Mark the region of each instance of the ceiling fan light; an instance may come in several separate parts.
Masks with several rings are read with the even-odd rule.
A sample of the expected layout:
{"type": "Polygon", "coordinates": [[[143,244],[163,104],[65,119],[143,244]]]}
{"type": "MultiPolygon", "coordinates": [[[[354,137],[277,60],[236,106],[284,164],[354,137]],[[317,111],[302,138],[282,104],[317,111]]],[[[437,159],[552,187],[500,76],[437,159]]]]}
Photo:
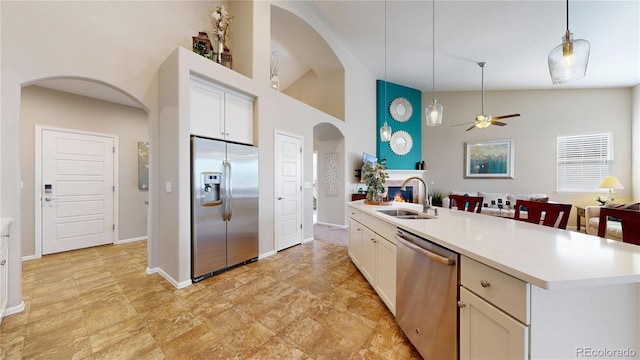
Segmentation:
{"type": "Polygon", "coordinates": [[[382,142],[389,142],[391,138],[392,131],[391,127],[387,124],[386,119],[383,125],[380,129],[380,137],[382,142]]]}
{"type": "Polygon", "coordinates": [[[426,125],[429,126],[437,126],[442,124],[443,110],[443,106],[436,102],[438,101],[433,97],[432,103],[425,109],[426,125]]]}

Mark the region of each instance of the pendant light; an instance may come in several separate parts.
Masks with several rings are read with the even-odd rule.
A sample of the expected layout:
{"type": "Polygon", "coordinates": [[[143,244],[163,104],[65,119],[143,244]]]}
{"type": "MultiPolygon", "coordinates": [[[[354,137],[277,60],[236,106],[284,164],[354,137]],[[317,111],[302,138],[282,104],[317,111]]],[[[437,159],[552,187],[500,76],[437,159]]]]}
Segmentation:
{"type": "Polygon", "coordinates": [[[384,56],[384,99],[383,99],[385,110],[383,113],[384,119],[384,123],[380,130],[380,137],[382,142],[389,142],[391,138],[392,133],[392,129],[388,124],[386,119],[387,117],[387,113],[386,109],[387,105],[387,72],[386,68],[387,66],[386,61],[387,51],[386,46],[387,48],[386,39],[387,35],[386,26],[386,21],[387,5],[386,0],[384,2],[384,56]]]}
{"type": "Polygon", "coordinates": [[[590,49],[590,45],[588,41],[583,39],[573,40],[573,35],[569,29],[569,1],[566,0],[566,19],[567,27],[562,44],[554,48],[550,53],[548,57],[548,64],[551,77],[553,84],[561,84],[579,79],[585,76],[588,63],[590,49]]]}
{"type": "Polygon", "coordinates": [[[433,0],[432,5],[432,42],[433,46],[432,51],[432,89],[433,95],[432,102],[425,110],[426,126],[437,126],[442,124],[443,108],[441,104],[437,103],[435,96],[435,0],[433,0]]]}

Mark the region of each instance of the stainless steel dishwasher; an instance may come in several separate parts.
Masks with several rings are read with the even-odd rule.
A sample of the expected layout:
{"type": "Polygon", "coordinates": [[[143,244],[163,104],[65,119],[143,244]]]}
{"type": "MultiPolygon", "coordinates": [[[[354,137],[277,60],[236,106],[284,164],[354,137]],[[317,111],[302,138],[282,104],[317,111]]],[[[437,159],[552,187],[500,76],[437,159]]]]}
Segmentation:
{"type": "Polygon", "coordinates": [[[396,318],[403,331],[424,359],[456,359],[458,355],[457,332],[457,305],[459,277],[458,272],[459,254],[406,231],[399,229],[395,237],[397,241],[397,271],[396,318]]]}

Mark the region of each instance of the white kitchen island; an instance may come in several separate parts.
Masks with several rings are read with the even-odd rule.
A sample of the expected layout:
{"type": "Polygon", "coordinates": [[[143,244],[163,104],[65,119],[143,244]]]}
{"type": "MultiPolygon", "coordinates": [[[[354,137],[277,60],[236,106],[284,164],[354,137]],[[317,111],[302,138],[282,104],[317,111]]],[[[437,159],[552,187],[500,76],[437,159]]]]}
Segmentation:
{"type": "MultiPolygon", "coordinates": [[[[384,238],[388,243],[395,244],[395,239],[389,233],[390,226],[405,230],[460,254],[459,340],[460,358],[496,357],[541,359],[580,358],[640,358],[640,247],[576,232],[558,229],[497,217],[442,208],[438,208],[438,217],[434,219],[399,219],[376,211],[403,208],[421,211],[421,205],[400,203],[386,206],[365,205],[363,200],[349,203],[351,223],[367,228],[376,236],[384,238]],[[489,280],[492,286],[480,286],[481,282],[489,280]]],[[[378,264],[374,269],[388,268],[388,264],[378,264]]],[[[360,268],[359,261],[357,253],[354,262],[360,268]]],[[[350,233],[350,255],[354,258],[351,243],[350,233]]],[[[386,302],[395,305],[395,299],[386,302]]]]}

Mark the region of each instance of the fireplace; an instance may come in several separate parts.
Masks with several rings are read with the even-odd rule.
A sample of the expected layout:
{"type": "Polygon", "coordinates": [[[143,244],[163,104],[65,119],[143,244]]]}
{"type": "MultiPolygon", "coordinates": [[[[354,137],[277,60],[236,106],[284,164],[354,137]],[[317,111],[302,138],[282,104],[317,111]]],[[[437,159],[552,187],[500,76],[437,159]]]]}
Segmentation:
{"type": "Polygon", "coordinates": [[[387,191],[387,195],[388,199],[397,202],[404,202],[413,203],[414,198],[413,193],[413,186],[405,186],[405,190],[401,190],[401,186],[388,186],[387,191]]]}
{"type": "MultiPolygon", "coordinates": [[[[424,179],[425,177],[426,171],[422,170],[388,170],[389,177],[385,184],[385,189],[387,192],[395,188],[400,189],[405,180],[412,176],[417,176],[424,179]]],[[[411,189],[411,194],[404,194],[403,198],[412,200],[406,201],[406,202],[415,203],[419,203],[422,201],[424,194],[424,186],[417,180],[411,179],[406,185],[406,189],[411,189]]],[[[387,194],[388,201],[393,201],[393,195],[387,194]]]]}

